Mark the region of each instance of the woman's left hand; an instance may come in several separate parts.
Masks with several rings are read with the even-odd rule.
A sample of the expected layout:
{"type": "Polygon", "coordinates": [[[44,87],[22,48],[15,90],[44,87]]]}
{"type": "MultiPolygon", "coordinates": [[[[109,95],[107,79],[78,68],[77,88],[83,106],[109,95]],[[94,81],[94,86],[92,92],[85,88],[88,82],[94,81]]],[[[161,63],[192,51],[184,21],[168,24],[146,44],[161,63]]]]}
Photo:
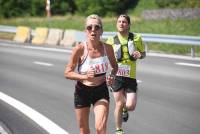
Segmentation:
{"type": "Polygon", "coordinates": [[[110,86],[114,83],[115,79],[115,77],[111,75],[110,75],[106,77],[106,82],[108,86],[110,86]]]}

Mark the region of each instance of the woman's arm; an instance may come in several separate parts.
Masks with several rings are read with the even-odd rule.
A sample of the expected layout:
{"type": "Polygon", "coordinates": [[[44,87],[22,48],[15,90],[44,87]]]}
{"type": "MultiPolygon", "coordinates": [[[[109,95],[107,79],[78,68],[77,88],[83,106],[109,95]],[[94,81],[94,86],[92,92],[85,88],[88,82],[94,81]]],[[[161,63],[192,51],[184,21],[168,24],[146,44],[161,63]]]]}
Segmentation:
{"type": "Polygon", "coordinates": [[[78,45],[73,48],[72,54],[68,63],[66,66],[64,73],[64,75],[67,79],[76,80],[83,80],[87,79],[87,75],[83,75],[76,72],[75,73],[75,69],[81,56],[82,54],[83,56],[84,46],[81,44],[78,45]]]}
{"type": "Polygon", "coordinates": [[[114,75],[115,76],[118,70],[118,65],[116,61],[116,59],[114,53],[113,47],[111,45],[105,44],[107,53],[110,63],[111,67],[112,67],[111,74],[112,75],[114,75]]]}

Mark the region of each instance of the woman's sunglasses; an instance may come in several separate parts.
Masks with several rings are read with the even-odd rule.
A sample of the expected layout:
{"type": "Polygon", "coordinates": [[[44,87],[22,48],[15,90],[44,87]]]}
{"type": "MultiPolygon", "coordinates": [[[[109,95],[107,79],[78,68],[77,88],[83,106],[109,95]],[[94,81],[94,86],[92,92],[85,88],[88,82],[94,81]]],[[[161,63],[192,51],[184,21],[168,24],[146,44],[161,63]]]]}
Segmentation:
{"type": "Polygon", "coordinates": [[[86,29],[89,31],[93,29],[96,31],[102,28],[101,27],[100,25],[89,25],[85,27],[87,28],[86,29]]]}

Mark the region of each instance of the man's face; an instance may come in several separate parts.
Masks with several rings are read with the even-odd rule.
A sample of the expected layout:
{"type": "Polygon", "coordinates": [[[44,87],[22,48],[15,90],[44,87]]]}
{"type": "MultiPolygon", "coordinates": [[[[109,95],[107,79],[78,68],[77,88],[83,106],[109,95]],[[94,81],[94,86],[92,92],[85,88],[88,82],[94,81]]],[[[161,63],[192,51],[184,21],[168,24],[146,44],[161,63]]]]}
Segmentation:
{"type": "Polygon", "coordinates": [[[117,28],[119,32],[128,32],[129,30],[130,24],[129,26],[128,22],[125,17],[119,17],[117,21],[117,28]]]}

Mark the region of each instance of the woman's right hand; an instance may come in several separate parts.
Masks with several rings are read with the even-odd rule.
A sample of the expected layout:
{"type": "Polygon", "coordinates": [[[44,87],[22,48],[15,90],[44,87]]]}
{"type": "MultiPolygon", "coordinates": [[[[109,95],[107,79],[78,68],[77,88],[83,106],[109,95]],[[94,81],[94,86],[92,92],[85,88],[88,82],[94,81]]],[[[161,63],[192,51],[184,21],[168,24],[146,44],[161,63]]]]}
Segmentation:
{"type": "Polygon", "coordinates": [[[95,74],[95,69],[93,67],[89,67],[91,68],[87,71],[87,79],[89,80],[94,78],[95,74]]]}

